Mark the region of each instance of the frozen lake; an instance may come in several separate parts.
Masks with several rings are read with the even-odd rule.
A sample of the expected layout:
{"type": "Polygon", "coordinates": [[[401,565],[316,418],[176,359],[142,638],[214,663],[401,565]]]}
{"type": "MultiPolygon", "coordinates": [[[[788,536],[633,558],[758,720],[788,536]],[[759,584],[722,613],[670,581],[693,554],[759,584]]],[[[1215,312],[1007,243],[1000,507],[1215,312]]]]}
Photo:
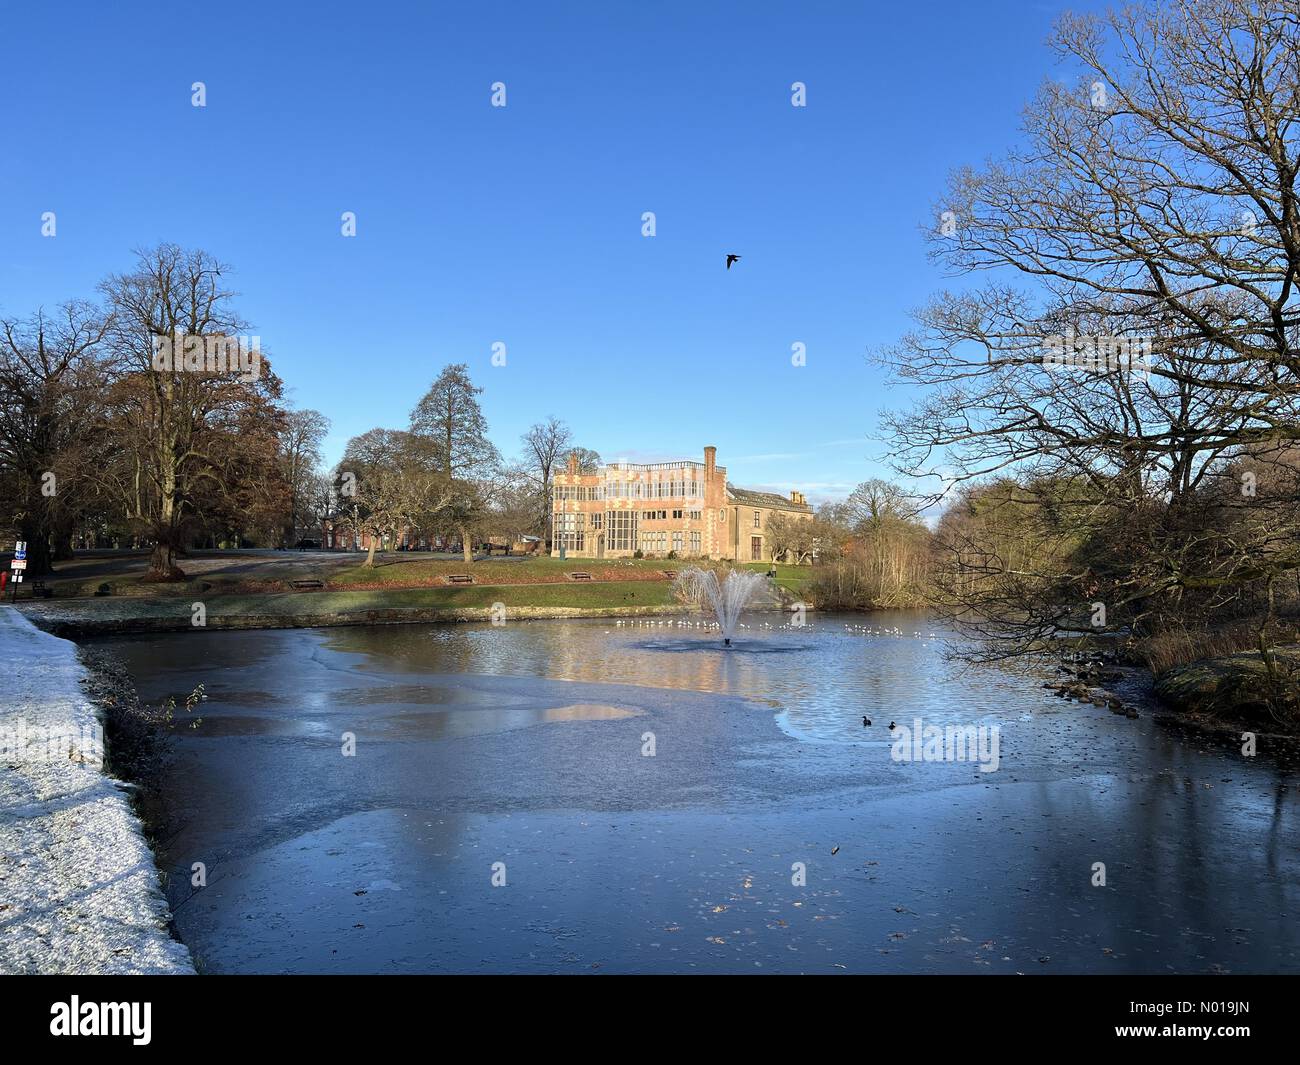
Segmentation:
{"type": "Polygon", "coordinates": [[[946,661],[944,632],[920,614],[811,615],[805,629],[773,628],[775,615],[751,615],[732,651],[696,627],[596,620],[165,634],[98,641],[124,658],[146,702],[207,687],[199,728],[180,727],[164,793],[173,825],[159,847],[178,927],[203,972],[1300,972],[1300,775],[1261,740],[1258,757],[1243,758],[1236,743],[1053,698],[1037,678],[946,661]],[[917,722],[996,737],[996,772],[969,761],[897,760],[888,725],[917,722]],[[194,862],[206,865],[207,887],[190,890],[194,862]]]}

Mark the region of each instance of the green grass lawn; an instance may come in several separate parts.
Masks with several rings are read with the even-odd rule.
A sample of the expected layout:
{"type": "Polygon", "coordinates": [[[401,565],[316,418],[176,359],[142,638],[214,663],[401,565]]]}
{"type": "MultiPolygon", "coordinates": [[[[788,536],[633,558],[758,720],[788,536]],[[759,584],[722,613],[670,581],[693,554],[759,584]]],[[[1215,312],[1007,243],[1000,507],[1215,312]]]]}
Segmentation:
{"type": "MultiPolygon", "coordinates": [[[[589,588],[598,584],[626,584],[639,586],[638,601],[652,597],[655,603],[670,602],[669,581],[663,571],[679,571],[692,565],[692,560],[552,558],[548,556],[482,560],[470,563],[455,559],[433,558],[421,553],[394,552],[377,554],[374,568],[364,566],[365,554],[312,555],[289,552],[253,559],[202,553],[180,562],[190,575],[188,581],[159,584],[145,582],[146,554],[110,562],[85,557],[59,564],[57,573],[47,580],[57,598],[92,596],[102,583],[110,587],[108,598],[239,600],[248,596],[309,593],[291,591],[287,582],[297,579],[323,580],[326,593],[356,591],[390,595],[403,590],[426,594],[437,591],[450,605],[477,605],[483,601],[482,587],[532,588],[531,601],[538,605],[565,605],[595,595],[589,588]],[[476,582],[471,586],[446,585],[447,575],[470,573],[476,582]],[[567,575],[576,571],[591,574],[592,586],[573,582],[567,575]],[[659,593],[649,590],[661,584],[659,593]]],[[[778,565],[778,584],[797,595],[811,573],[811,566],[778,565]]],[[[768,563],[744,563],[745,568],[766,573],[768,563]]],[[[501,601],[499,596],[485,602],[501,601]]]]}
{"type": "Polygon", "coordinates": [[[369,606],[402,607],[488,608],[498,601],[510,606],[600,609],[615,607],[655,607],[675,604],[669,582],[626,581],[622,582],[544,584],[484,585],[317,593],[320,598],[355,604],[328,608],[338,610],[365,609],[369,606]]]}
{"type": "MultiPolygon", "coordinates": [[[[515,561],[485,560],[468,565],[462,561],[423,559],[418,558],[396,561],[390,556],[377,556],[377,566],[369,570],[361,564],[335,572],[329,581],[333,587],[345,587],[354,584],[404,584],[440,582],[449,574],[471,573],[478,584],[510,584],[564,580],[569,572],[589,572],[594,580],[618,580],[626,574],[637,574],[631,580],[657,578],[666,570],[679,571],[692,565],[691,560],[646,559],[603,560],[576,558],[562,560],[546,556],[515,561]]],[[[811,576],[812,568],[808,566],[777,564],[777,583],[794,591],[811,576]]],[[[744,568],[767,573],[768,563],[744,563],[744,568]]]]}
{"type": "MultiPolygon", "coordinates": [[[[669,582],[630,581],[586,584],[476,585],[472,586],[254,594],[224,594],[201,598],[210,619],[225,616],[309,616],[400,609],[487,609],[499,602],[511,607],[606,610],[611,608],[675,606],[669,582]]],[[[47,600],[33,607],[37,613],[72,618],[115,620],[191,617],[192,597],[175,596],[147,599],[136,595],[75,600],[47,600]]]]}
{"type": "Polygon", "coordinates": [[[593,580],[617,580],[621,575],[632,573],[642,575],[642,579],[660,575],[664,569],[680,569],[688,563],[665,560],[605,560],[574,558],[562,560],[547,556],[522,558],[515,560],[483,560],[468,564],[461,560],[425,559],[417,555],[377,555],[375,568],[366,568],[360,558],[356,565],[334,571],[330,577],[331,586],[342,587],[353,584],[407,584],[440,582],[449,574],[471,573],[480,584],[511,584],[565,580],[568,572],[591,572],[593,580]]]}
{"type": "MultiPolygon", "coordinates": [[[[101,597],[69,598],[65,592],[51,599],[25,605],[34,618],[81,633],[179,628],[189,625],[194,602],[203,602],[210,623],[217,627],[277,626],[280,618],[291,624],[327,624],[366,621],[400,621],[406,611],[423,620],[436,620],[438,612],[470,612],[482,618],[496,602],[512,608],[583,612],[661,611],[680,607],[662,570],[686,568],[690,561],[644,560],[608,561],[536,558],[516,562],[482,561],[467,566],[464,562],[418,558],[365,569],[358,558],[340,558],[325,566],[307,560],[291,574],[282,572],[276,581],[311,575],[314,565],[328,586],[322,591],[288,591],[282,583],[253,580],[240,588],[241,575],[213,573],[177,584],[153,585],[141,583],[137,572],[118,572],[109,578],[113,594],[101,597]],[[443,584],[446,573],[470,572],[476,580],[472,585],[443,584]],[[576,571],[592,573],[591,583],[569,581],[564,574],[576,571]]],[[[778,566],[778,583],[799,597],[810,567],[778,566]]],[[[745,567],[766,573],[767,564],[757,563],[745,567]]]]}
{"type": "MultiPolygon", "coordinates": [[[[800,594],[811,578],[813,570],[812,566],[780,563],[776,563],[776,584],[796,595],[800,594]]],[[[765,562],[751,562],[742,564],[744,568],[766,574],[772,564],[765,562]]]]}

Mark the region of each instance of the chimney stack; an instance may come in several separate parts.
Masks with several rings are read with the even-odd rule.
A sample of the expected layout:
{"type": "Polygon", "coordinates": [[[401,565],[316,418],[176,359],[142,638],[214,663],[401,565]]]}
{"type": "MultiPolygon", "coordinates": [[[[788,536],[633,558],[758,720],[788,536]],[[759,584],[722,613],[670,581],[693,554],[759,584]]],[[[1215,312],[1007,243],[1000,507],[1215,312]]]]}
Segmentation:
{"type": "Polygon", "coordinates": [[[705,476],[707,482],[712,482],[716,464],[716,446],[705,446],[704,451],[705,476]]]}
{"type": "Polygon", "coordinates": [[[579,471],[578,457],[576,452],[570,452],[568,456],[567,465],[567,473],[570,475],[577,475],[579,471]]]}

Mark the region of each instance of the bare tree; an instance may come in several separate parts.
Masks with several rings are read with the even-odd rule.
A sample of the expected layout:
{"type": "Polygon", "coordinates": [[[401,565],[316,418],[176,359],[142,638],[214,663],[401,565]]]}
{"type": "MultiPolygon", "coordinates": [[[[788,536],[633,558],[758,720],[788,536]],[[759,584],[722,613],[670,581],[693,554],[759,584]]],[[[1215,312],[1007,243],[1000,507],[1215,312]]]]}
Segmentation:
{"type": "Polygon", "coordinates": [[[523,536],[535,532],[537,525],[535,472],[521,465],[501,466],[493,478],[488,500],[488,514],[483,527],[488,535],[504,537],[508,553],[513,542],[523,536]]]}
{"type": "Polygon", "coordinates": [[[765,542],[773,561],[787,560],[790,555],[796,563],[802,563],[811,557],[817,545],[816,522],[808,517],[778,511],[770,515],[765,526],[765,542]]]}
{"type": "Polygon", "coordinates": [[[430,460],[428,442],[412,433],[377,428],[353,438],[348,443],[335,477],[339,500],[357,532],[367,535],[369,543],[365,566],[374,567],[376,551],[385,540],[395,544],[399,535],[416,533],[429,527],[452,501],[455,489],[430,460]]]}
{"type": "MultiPolygon", "coordinates": [[[[954,174],[929,236],[934,258],[954,274],[992,272],[994,278],[974,292],[941,292],[919,316],[918,328],[882,356],[899,377],[925,390],[917,406],[886,421],[897,435],[899,469],[937,478],[943,492],[1004,475],[1015,477],[1017,518],[1042,536],[1040,548],[1014,561],[998,553],[983,534],[957,551],[969,619],[1016,647],[1036,646],[1057,632],[1132,632],[1161,627],[1194,600],[1200,609],[1298,564],[1300,547],[1263,551],[1258,540],[1238,538],[1226,516],[1204,508],[1230,502],[1215,486],[1229,460],[1300,437],[1300,364],[1296,344],[1300,227],[1296,183],[1300,162],[1300,10],[1280,0],[1186,0],[1168,7],[1134,6],[1105,16],[1064,16],[1051,43],[1078,71],[1077,83],[1045,83],[1025,115],[1026,143],[995,164],[954,174]],[[1097,626],[1097,602],[1110,606],[1097,626]]],[[[1231,506],[1255,505],[1239,492],[1231,506]]]]}
{"type": "Polygon", "coordinates": [[[579,474],[592,474],[596,473],[601,463],[601,457],[599,453],[589,448],[574,447],[569,450],[569,454],[576,457],[579,474]]]}
{"type": "Polygon", "coordinates": [[[113,485],[128,515],[154,541],[147,579],[171,580],[185,577],[174,561],[183,540],[182,530],[203,482],[222,488],[235,487],[227,472],[222,435],[211,431],[216,424],[236,425],[249,406],[275,400],[281,386],[259,353],[255,376],[241,369],[209,370],[204,354],[209,340],[216,351],[230,352],[229,343],[246,334],[249,326],[233,311],[233,293],[225,286],[223,266],[205,252],[164,244],[139,253],[134,272],[111,276],[100,286],[113,311],[107,340],[120,375],[116,385],[117,425],[132,456],[133,475],[113,485]],[[175,345],[175,361],[167,368],[154,367],[160,340],[175,345]],[[189,368],[180,363],[197,352],[189,368]]]}
{"type": "Polygon", "coordinates": [[[108,324],[103,312],[87,303],[74,300],[49,317],[40,311],[28,321],[0,320],[0,424],[0,474],[13,519],[28,547],[28,574],[37,577],[51,572],[53,540],[65,538],[80,508],[94,492],[95,480],[91,474],[96,464],[98,405],[104,379],[98,361],[108,324]]]}
{"type": "Polygon", "coordinates": [[[557,465],[566,460],[572,443],[572,433],[568,426],[551,415],[545,421],[534,424],[520,437],[524,450],[524,465],[531,475],[535,483],[534,526],[547,540],[546,549],[550,549],[549,535],[552,477],[557,465]]]}
{"type": "Polygon", "coordinates": [[[321,458],[320,446],[330,427],[330,420],[319,412],[311,409],[286,411],[280,438],[281,452],[285,478],[290,490],[290,500],[282,539],[286,546],[293,546],[297,528],[310,508],[310,499],[321,458]]]}

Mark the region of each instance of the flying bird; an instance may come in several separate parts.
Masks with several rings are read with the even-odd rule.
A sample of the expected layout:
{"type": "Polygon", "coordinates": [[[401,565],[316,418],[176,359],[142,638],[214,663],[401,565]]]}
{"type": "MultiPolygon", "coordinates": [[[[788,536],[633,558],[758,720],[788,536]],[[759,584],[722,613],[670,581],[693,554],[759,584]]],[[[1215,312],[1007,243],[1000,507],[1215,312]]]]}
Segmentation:
{"type": "Polygon", "coordinates": [[[726,269],[730,270],[733,263],[739,261],[741,257],[739,255],[731,254],[726,255],[726,269]]]}

